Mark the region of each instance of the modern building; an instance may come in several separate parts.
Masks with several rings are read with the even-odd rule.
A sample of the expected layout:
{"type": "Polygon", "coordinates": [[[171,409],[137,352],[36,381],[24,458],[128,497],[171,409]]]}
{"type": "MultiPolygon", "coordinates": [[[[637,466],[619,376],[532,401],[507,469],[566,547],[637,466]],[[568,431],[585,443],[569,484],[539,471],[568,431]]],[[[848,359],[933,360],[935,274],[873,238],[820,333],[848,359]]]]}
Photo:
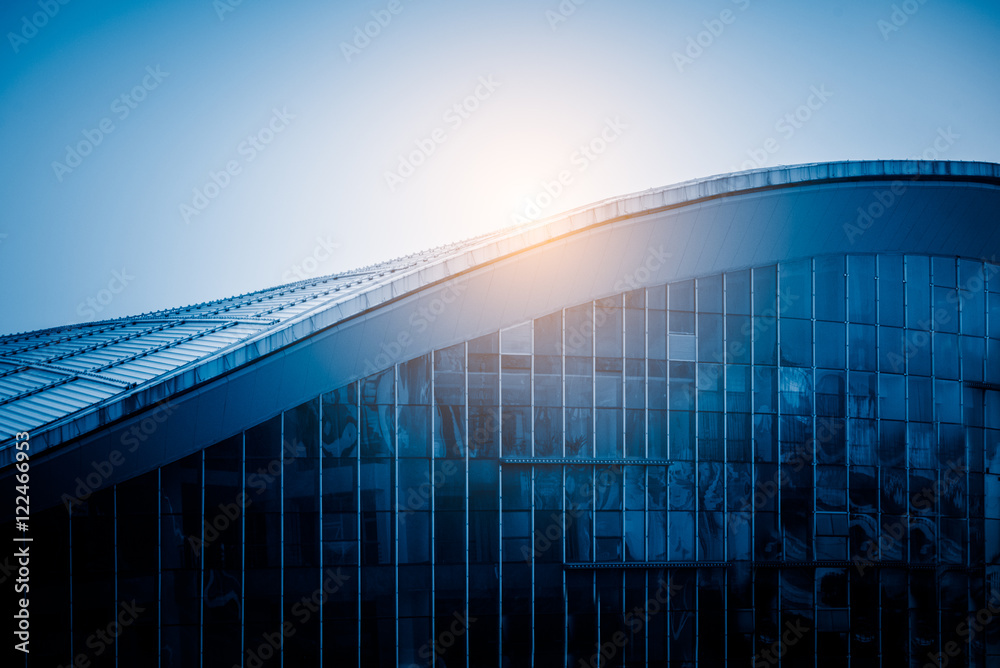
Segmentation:
{"type": "MultiPolygon", "coordinates": [[[[186,308],[0,338],[0,482],[4,536],[31,537],[30,548],[30,655],[13,652],[13,666],[395,666],[500,667],[659,666],[1000,666],[1000,195],[1000,164],[889,161],[815,164],[729,174],[613,199],[541,221],[359,270],[186,308]],[[15,527],[18,452],[28,452],[31,503],[27,534],[15,527]]],[[[21,568],[13,556],[0,563],[8,592],[21,568]]]]}

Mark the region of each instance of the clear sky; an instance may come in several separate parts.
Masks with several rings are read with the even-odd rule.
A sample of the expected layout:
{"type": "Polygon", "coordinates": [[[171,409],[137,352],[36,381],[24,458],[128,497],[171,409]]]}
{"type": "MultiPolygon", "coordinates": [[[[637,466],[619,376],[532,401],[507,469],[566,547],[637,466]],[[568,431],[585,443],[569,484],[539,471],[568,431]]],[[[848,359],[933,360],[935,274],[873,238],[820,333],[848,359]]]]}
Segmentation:
{"type": "Polygon", "coordinates": [[[231,0],[145,1],[9,0],[0,7],[0,134],[3,213],[0,217],[0,334],[133,314],[217,298],[365,265],[618,195],[745,168],[830,160],[936,157],[1000,162],[1000,78],[996,71],[1000,41],[1000,1],[908,0],[643,2],[636,0],[487,1],[381,0],[362,2],[231,0]]]}

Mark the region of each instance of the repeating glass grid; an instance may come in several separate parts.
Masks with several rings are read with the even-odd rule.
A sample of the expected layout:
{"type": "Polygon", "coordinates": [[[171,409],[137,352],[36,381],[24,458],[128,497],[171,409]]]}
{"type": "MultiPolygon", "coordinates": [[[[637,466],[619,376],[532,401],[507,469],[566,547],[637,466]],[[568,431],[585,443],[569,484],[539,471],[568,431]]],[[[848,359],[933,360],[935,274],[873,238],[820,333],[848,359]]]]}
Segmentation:
{"type": "Polygon", "coordinates": [[[60,545],[38,595],[62,638],[41,649],[42,659],[66,664],[83,651],[93,665],[623,666],[923,666],[944,651],[949,666],[1000,666],[1000,624],[983,622],[1000,597],[1000,267],[956,258],[853,255],[812,258],[629,291],[418,357],[287,410],[242,434],[75,504],[69,517],[59,508],[38,517],[60,545]],[[93,626],[112,620],[129,601],[143,610],[110,651],[96,655],[86,647],[93,626]]]}

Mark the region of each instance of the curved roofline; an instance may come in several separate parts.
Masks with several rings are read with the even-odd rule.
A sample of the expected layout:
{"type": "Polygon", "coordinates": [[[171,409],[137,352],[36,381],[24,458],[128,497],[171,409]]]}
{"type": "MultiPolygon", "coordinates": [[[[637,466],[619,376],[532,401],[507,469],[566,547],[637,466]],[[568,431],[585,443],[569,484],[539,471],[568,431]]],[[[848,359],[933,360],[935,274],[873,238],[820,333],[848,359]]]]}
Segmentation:
{"type": "MultiPolygon", "coordinates": [[[[818,184],[912,180],[924,182],[977,182],[1000,187],[1000,163],[902,160],[898,161],[852,161],[783,166],[718,175],[607,199],[532,222],[505,228],[449,246],[448,251],[407,267],[391,269],[382,264],[363,269],[377,273],[380,267],[387,267],[365,289],[338,296],[331,292],[328,299],[301,313],[210,354],[33,429],[33,441],[58,445],[119,421],[151,407],[166,398],[178,396],[243,369],[255,361],[279,352],[314,334],[430,288],[448,280],[558,238],[633,217],[748,193],[818,184]]],[[[330,281],[331,275],[278,286],[271,290],[283,290],[330,281]]],[[[87,325],[143,321],[148,318],[161,318],[168,312],[158,311],[149,315],[87,325]]],[[[332,275],[351,276],[362,270],[332,275]]]]}

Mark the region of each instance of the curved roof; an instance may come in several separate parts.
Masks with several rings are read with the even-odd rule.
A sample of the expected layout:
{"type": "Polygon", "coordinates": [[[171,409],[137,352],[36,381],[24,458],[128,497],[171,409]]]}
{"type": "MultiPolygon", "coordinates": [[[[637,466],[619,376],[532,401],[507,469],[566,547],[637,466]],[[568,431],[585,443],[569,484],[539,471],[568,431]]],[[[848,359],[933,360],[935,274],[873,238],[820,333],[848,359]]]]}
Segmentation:
{"type": "Polygon", "coordinates": [[[1000,188],[1000,165],[991,163],[920,161],[854,161],[769,168],[700,179],[602,201],[522,226],[513,227],[355,271],[297,282],[232,298],[109,321],[69,326],[0,337],[0,436],[2,453],[15,432],[30,430],[35,444],[40,434],[49,446],[64,442],[152,406],[155,402],[221,377],[343,321],[540,244],[619,221],[734,196],[813,184],[831,185],[883,181],[920,181],[922,185],[960,182],[984,185],[992,190],[1000,188]]]}

